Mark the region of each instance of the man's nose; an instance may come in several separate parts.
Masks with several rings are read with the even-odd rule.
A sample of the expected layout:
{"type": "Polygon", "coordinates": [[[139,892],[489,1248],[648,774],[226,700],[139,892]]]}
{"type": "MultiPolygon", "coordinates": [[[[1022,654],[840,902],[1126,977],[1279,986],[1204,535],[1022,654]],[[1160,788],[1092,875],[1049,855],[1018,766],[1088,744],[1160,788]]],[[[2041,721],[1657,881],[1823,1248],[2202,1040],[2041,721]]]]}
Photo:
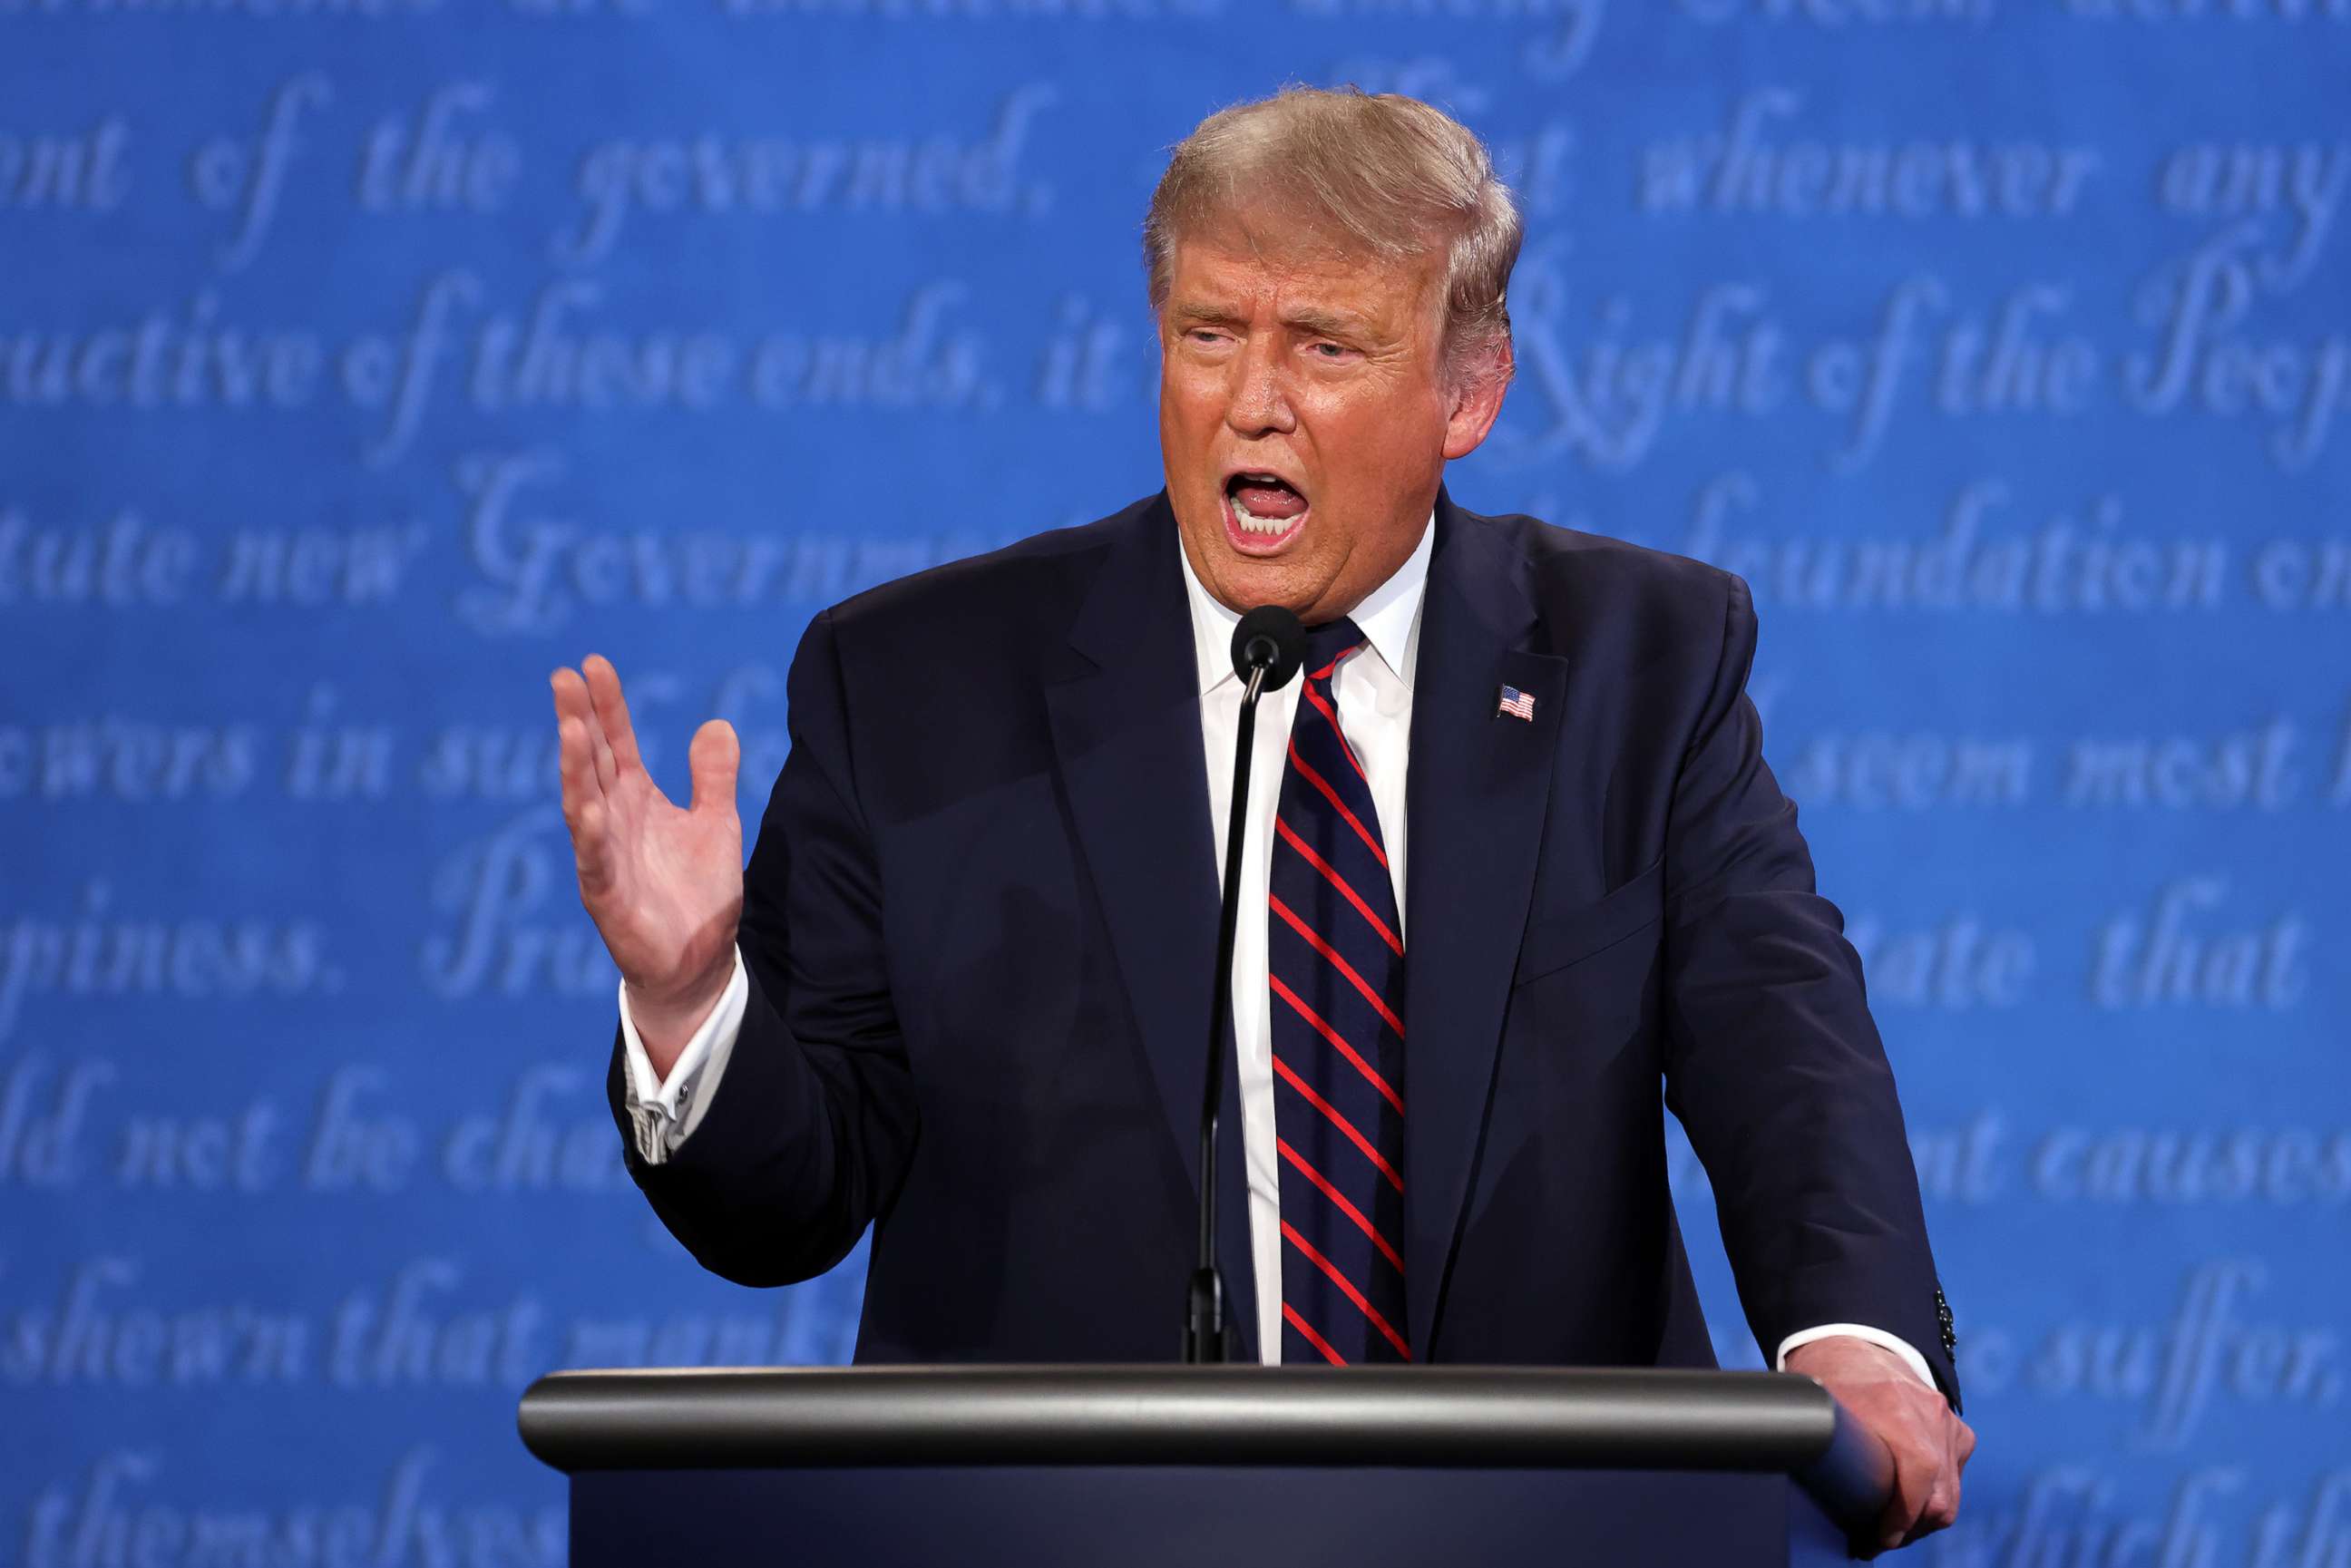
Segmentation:
{"type": "Polygon", "coordinates": [[[1247,437],[1294,431],[1296,421],[1276,346],[1261,338],[1251,340],[1234,362],[1234,380],[1228,403],[1227,423],[1236,434],[1247,437]]]}

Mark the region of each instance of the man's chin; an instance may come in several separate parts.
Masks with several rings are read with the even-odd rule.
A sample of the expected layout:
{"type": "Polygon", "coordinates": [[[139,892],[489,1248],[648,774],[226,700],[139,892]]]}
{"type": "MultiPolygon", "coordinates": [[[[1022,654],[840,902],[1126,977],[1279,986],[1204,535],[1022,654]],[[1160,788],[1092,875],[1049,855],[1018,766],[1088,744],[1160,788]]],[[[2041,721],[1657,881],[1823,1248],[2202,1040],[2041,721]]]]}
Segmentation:
{"type": "Polygon", "coordinates": [[[1203,586],[1226,607],[1240,613],[1265,605],[1279,605],[1304,617],[1319,598],[1322,585],[1296,562],[1281,558],[1248,557],[1225,549],[1202,577],[1203,586]]]}

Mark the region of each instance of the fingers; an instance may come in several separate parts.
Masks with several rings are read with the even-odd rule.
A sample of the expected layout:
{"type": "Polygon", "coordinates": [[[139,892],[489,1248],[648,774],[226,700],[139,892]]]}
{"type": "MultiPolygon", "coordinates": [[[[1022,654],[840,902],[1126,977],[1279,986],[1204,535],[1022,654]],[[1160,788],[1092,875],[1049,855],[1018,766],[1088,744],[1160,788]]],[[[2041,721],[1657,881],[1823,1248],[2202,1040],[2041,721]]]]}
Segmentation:
{"type": "Polygon", "coordinates": [[[559,760],[563,816],[572,837],[583,895],[606,884],[611,873],[611,853],[605,831],[609,812],[595,759],[594,720],[589,691],[580,673],[565,667],[553,673],[550,682],[558,718],[559,760]]]}
{"type": "Polygon", "coordinates": [[[689,810],[697,813],[710,810],[734,811],[740,758],[740,741],[728,722],[715,718],[699,727],[691,743],[688,760],[693,787],[689,810]]]}
{"type": "Polygon", "coordinates": [[[1938,1469],[1925,1506],[1907,1537],[1912,1540],[1955,1524],[1959,1511],[1962,1484],[1961,1473],[1975,1443],[1974,1434],[1967,1425],[1947,1410],[1938,1413],[1945,1443],[1944,1461],[1938,1469]]]}
{"type": "Polygon", "coordinates": [[[609,808],[601,797],[586,803],[580,810],[573,834],[578,877],[584,903],[590,903],[611,886],[613,874],[613,852],[608,830],[609,808]]]}
{"type": "Polygon", "coordinates": [[[1955,1469],[1945,1469],[1938,1472],[1923,1508],[1906,1537],[1906,1543],[1950,1526],[1957,1521],[1959,1504],[1960,1480],[1955,1469]]]}
{"type": "Polygon", "coordinates": [[[559,771],[566,822],[577,829],[576,811],[586,800],[601,797],[602,787],[595,767],[595,722],[588,689],[580,673],[567,667],[556,670],[549,679],[558,722],[559,771]]]}
{"type": "Polygon", "coordinates": [[[1913,1539],[1931,1500],[1939,1468],[1932,1459],[1923,1460],[1897,1447],[1895,1490],[1879,1520],[1880,1549],[1893,1551],[1913,1539]]]}
{"type": "Polygon", "coordinates": [[[580,827],[579,814],[583,805],[604,800],[604,789],[597,776],[592,758],[593,747],[583,724],[578,718],[567,717],[559,722],[559,766],[564,818],[576,833],[580,827]]]}
{"type": "Polygon", "coordinates": [[[582,736],[580,757],[587,777],[599,790],[611,788],[617,776],[617,767],[598,715],[590,687],[579,672],[559,668],[551,678],[559,720],[559,737],[565,719],[577,719],[582,736]]]}
{"type": "Polygon", "coordinates": [[[642,771],[643,764],[618,674],[611,662],[601,654],[590,654],[581,666],[605,750],[599,757],[599,773],[608,786],[618,771],[642,771]]]}
{"type": "Polygon", "coordinates": [[[1960,1507],[1962,1469],[1974,1447],[1973,1431],[1946,1409],[1939,1411],[1938,1445],[1908,1447],[1898,1451],[1896,1492],[1882,1521],[1883,1544],[1889,1551],[1955,1524],[1960,1507]]]}

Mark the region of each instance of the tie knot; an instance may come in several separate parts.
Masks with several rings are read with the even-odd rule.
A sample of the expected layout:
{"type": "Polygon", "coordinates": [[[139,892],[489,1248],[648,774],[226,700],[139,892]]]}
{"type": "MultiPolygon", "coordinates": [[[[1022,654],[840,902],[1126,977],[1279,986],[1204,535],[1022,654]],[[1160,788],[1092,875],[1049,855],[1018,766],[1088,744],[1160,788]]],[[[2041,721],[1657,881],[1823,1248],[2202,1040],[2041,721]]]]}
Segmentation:
{"type": "Polygon", "coordinates": [[[1307,629],[1303,669],[1309,678],[1322,678],[1339,659],[1364,643],[1365,638],[1352,620],[1343,619],[1307,629]]]}

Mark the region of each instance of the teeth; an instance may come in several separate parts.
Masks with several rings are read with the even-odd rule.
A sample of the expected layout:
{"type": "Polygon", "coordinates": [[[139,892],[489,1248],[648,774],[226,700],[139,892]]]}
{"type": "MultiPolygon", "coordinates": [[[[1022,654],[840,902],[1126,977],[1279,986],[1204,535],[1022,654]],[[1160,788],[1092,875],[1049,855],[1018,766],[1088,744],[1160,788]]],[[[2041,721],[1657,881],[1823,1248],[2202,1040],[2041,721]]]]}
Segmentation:
{"type": "Polygon", "coordinates": [[[1231,501],[1234,514],[1244,532],[1271,536],[1277,536],[1286,531],[1298,521],[1297,517],[1286,518],[1261,517],[1250,512],[1235,496],[1231,501]]]}

